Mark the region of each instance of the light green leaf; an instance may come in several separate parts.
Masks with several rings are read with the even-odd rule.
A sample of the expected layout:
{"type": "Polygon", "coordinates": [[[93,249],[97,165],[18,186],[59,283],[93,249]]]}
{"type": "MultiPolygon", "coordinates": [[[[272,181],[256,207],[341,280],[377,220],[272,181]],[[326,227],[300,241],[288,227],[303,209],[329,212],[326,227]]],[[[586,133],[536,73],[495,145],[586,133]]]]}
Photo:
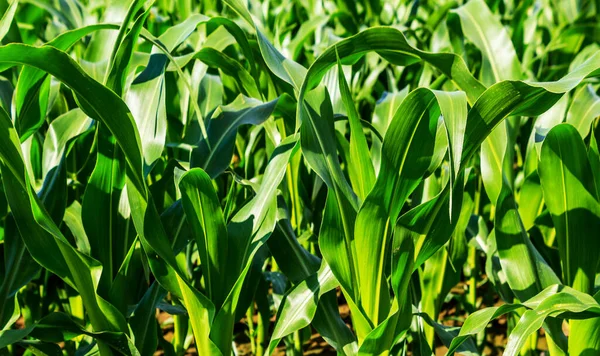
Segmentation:
{"type": "Polygon", "coordinates": [[[348,84],[345,79],[344,72],[338,57],[339,87],[342,99],[348,113],[350,128],[350,160],[349,165],[350,179],[356,191],[359,199],[364,200],[374,184],[375,180],[375,175],[372,163],[369,155],[369,151],[365,135],[364,134],[359,115],[354,105],[348,84]]]}
{"type": "Polygon", "coordinates": [[[459,15],[463,32],[469,41],[473,42],[482,52],[482,67],[481,78],[484,85],[489,86],[494,84],[503,80],[510,80],[521,79],[521,68],[513,45],[508,32],[491,12],[484,0],[473,0],[460,7],[450,12],[459,15]]]}
{"type": "Polygon", "coordinates": [[[586,138],[590,131],[591,125],[594,119],[600,116],[600,98],[596,93],[596,89],[590,84],[583,86],[575,92],[572,103],[567,112],[566,117],[566,122],[574,126],[580,134],[582,138],[586,138]]]}
{"type": "Polygon", "coordinates": [[[92,121],[80,109],[76,108],[54,119],[49,126],[44,142],[43,151],[43,155],[42,170],[44,178],[52,168],[57,167],[63,156],[68,141],[90,128],[92,121]]]}

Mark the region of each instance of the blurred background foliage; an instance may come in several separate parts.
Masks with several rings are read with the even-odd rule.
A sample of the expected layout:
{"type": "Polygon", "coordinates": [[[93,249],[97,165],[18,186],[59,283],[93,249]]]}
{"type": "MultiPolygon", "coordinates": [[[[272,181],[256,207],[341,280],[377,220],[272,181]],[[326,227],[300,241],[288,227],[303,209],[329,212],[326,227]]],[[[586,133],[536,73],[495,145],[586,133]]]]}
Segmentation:
{"type": "Polygon", "coordinates": [[[0,0],[0,252],[0,354],[54,355],[121,354],[209,355],[254,354],[431,355],[457,351],[463,354],[552,355],[600,355],[598,254],[600,250],[600,101],[597,78],[600,71],[598,0],[469,0],[199,0],[0,0]]]}

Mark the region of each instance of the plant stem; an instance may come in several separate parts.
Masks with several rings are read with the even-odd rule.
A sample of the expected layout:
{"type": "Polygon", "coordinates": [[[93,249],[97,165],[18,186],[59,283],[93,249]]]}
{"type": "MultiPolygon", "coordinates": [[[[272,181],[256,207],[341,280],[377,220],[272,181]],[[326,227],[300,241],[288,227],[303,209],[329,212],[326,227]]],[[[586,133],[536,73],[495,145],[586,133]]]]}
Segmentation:
{"type": "Polygon", "coordinates": [[[268,332],[268,316],[263,313],[259,311],[258,316],[257,334],[256,345],[256,351],[255,355],[262,355],[265,353],[265,349],[266,335],[268,332]]]}
{"type": "Polygon", "coordinates": [[[473,246],[469,246],[468,255],[468,261],[470,269],[469,286],[469,290],[468,301],[472,308],[472,312],[477,311],[477,278],[478,272],[477,249],[473,246]]]}
{"type": "Polygon", "coordinates": [[[300,331],[295,331],[293,334],[294,345],[293,354],[293,355],[300,356],[303,354],[302,347],[302,342],[301,338],[300,331]]]}
{"type": "Polygon", "coordinates": [[[256,331],[254,327],[253,317],[254,313],[254,305],[252,302],[246,313],[247,323],[249,330],[249,332],[248,330],[251,346],[251,350],[253,354],[258,355],[257,350],[257,344],[255,339],[256,333],[256,331]]]}
{"type": "Polygon", "coordinates": [[[186,316],[182,315],[173,315],[174,325],[174,331],[173,344],[175,351],[176,355],[185,355],[185,340],[187,333],[188,325],[188,321],[186,316]]]}

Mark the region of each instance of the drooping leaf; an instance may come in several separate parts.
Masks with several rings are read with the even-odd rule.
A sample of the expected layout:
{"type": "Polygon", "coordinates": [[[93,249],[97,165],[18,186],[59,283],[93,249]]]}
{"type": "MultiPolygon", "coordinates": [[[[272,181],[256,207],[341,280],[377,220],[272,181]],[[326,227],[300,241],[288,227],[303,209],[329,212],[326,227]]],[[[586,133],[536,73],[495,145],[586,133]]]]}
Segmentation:
{"type": "Polygon", "coordinates": [[[265,103],[261,103],[256,100],[240,96],[231,104],[214,113],[212,118],[208,122],[206,126],[209,139],[207,141],[203,139],[198,143],[198,147],[193,150],[191,156],[190,163],[192,167],[199,167],[203,169],[213,178],[219,175],[229,166],[233,153],[237,131],[241,125],[259,125],[269,118],[274,109],[277,102],[276,100],[265,103]]]}

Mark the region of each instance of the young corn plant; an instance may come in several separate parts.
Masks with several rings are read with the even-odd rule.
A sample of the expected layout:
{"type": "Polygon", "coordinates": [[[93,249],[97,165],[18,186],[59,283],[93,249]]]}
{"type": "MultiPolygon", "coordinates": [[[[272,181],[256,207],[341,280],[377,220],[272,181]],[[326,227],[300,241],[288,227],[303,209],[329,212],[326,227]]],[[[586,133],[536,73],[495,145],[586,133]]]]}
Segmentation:
{"type": "Polygon", "coordinates": [[[307,341],[322,338],[330,351],[341,355],[379,355],[486,354],[502,350],[505,355],[600,355],[600,309],[597,279],[600,223],[600,99],[597,94],[600,58],[597,34],[599,3],[591,1],[348,1],[222,0],[32,1],[0,0],[0,217],[0,354],[50,355],[77,354],[174,355],[303,354],[315,346],[307,341]]]}

